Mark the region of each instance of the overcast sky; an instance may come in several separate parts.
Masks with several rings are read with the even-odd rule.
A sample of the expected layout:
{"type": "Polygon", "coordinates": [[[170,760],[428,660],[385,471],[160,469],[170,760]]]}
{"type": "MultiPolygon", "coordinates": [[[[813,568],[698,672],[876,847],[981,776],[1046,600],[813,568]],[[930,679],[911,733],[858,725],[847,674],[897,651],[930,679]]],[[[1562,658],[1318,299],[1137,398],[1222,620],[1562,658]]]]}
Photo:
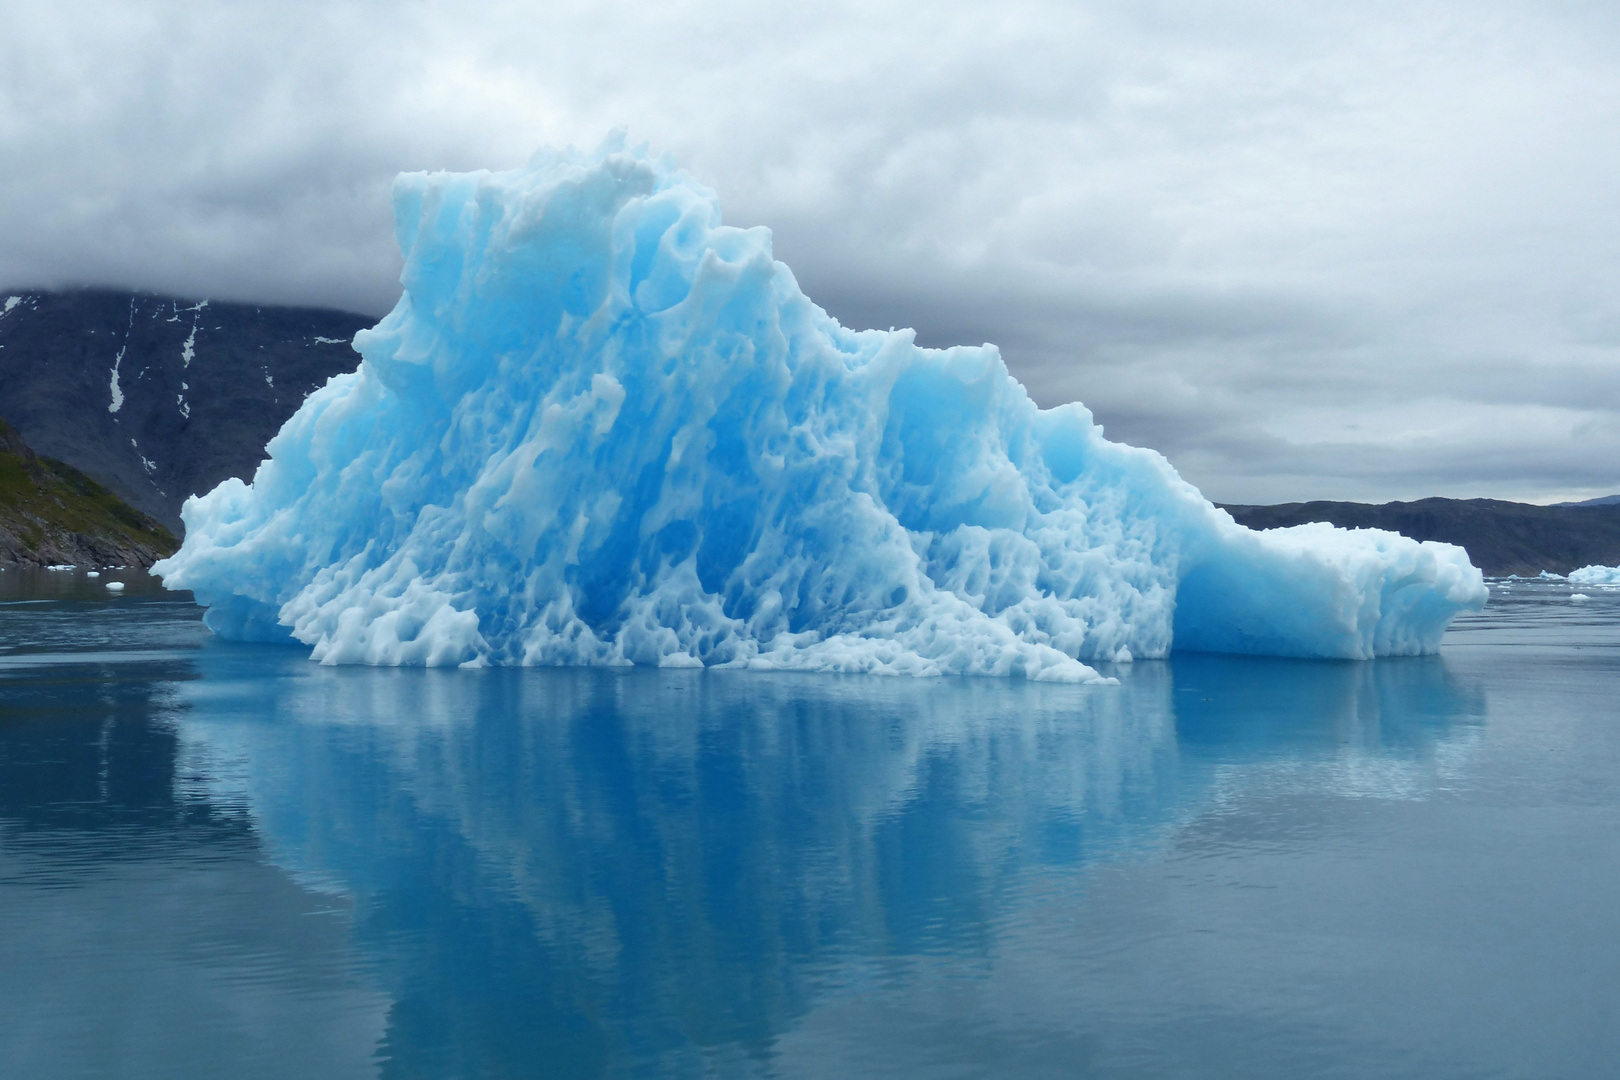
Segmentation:
{"type": "Polygon", "coordinates": [[[542,144],[594,145],[614,126],[668,151],[719,192],[729,223],[768,225],[807,293],[850,326],[915,326],[924,345],[994,342],[1041,405],[1082,399],[1115,437],[1160,449],[1211,497],[1224,501],[1486,495],[1542,501],[1620,492],[1620,4],[1605,2],[1163,2],[774,4],[725,0],[553,3],[0,3],[0,287],[104,283],[186,294],[387,311],[399,293],[387,188],[398,170],[514,167],[542,144]]]}

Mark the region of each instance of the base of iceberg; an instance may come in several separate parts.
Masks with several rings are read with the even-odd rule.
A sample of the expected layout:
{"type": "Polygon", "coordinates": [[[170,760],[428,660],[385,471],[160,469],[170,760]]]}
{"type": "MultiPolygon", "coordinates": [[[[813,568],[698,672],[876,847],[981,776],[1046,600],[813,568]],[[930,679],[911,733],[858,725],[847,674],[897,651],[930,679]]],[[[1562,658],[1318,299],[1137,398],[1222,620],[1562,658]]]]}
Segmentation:
{"type": "Polygon", "coordinates": [[[354,339],[363,363],[313,394],[274,438],[251,486],[232,479],[186,504],[183,548],[153,569],[209,607],[208,626],[230,638],[304,641],[322,663],[700,665],[925,675],[969,673],[1080,681],[1100,678],[1088,662],[1164,656],[1172,649],[1348,658],[1433,652],[1454,613],[1484,604],[1483,579],[1459,547],[1317,525],[1254,533],[1208,502],[1157,453],[1110,442],[1080,404],[1039,410],[991,346],[920,349],[911,331],[850,331],[808,300],[772,252],[770,231],[722,226],[716,196],[670,163],[614,141],[594,154],[543,153],[515,172],[401,175],[393,192],[405,292],[390,315],[354,339]]]}

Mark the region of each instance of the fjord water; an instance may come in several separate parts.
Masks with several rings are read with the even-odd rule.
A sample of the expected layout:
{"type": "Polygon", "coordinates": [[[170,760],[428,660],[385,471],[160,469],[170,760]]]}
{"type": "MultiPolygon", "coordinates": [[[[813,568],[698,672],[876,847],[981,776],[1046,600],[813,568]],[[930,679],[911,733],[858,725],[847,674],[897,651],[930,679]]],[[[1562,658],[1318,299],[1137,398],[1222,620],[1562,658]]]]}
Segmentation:
{"type": "Polygon", "coordinates": [[[1607,1075],[1620,1050],[1620,592],[1514,582],[1450,631],[1441,656],[1346,663],[1190,655],[1114,669],[1119,686],[1037,686],[1021,681],[678,671],[327,669],[295,649],[211,640],[194,605],[137,577],[120,597],[77,573],[0,575],[0,1075],[23,1077],[1121,1076],[1579,1077],[1607,1075]]]}

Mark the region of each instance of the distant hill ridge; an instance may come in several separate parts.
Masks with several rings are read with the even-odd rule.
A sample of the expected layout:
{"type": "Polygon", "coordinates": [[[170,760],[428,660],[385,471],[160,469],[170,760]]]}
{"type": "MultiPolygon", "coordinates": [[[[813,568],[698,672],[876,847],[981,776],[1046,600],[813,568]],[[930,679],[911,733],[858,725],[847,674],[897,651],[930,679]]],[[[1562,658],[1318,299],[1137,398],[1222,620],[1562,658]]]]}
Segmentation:
{"type": "Polygon", "coordinates": [[[187,496],[207,491],[231,475],[248,479],[264,456],[264,446],[309,393],[335,374],[355,370],[360,360],[349,345],[355,332],[376,322],[371,316],[331,310],[215,302],[95,289],[0,293],[0,417],[17,429],[36,453],[62,461],[90,476],[179,534],[179,508],[187,496]]]}
{"type": "Polygon", "coordinates": [[[1620,502],[1600,500],[1582,504],[1547,506],[1483,499],[1460,500],[1440,498],[1378,504],[1321,501],[1263,506],[1223,505],[1239,523],[1258,529],[1289,526],[1322,520],[1346,528],[1376,528],[1397,532],[1418,540],[1438,540],[1466,548],[1473,563],[1490,576],[1535,575],[1544,570],[1562,574],[1590,564],[1620,565],[1620,502]]]}

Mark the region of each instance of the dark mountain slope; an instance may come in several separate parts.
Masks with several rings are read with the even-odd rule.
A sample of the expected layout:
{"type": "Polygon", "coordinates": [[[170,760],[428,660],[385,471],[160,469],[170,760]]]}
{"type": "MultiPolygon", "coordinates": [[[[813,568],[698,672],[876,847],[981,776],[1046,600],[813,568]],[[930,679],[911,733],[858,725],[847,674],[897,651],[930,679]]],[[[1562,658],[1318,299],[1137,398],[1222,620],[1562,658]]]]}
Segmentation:
{"type": "Polygon", "coordinates": [[[1438,540],[1465,547],[1475,565],[1489,575],[1535,575],[1545,569],[1560,574],[1590,564],[1620,565],[1620,505],[1541,506],[1495,500],[1431,498],[1412,502],[1395,502],[1379,505],[1326,501],[1259,506],[1229,505],[1223,507],[1240,523],[1258,530],[1321,521],[1352,528],[1377,528],[1397,532],[1418,540],[1438,540]]]}
{"type": "Polygon", "coordinates": [[[0,565],[43,566],[70,564],[85,566],[146,566],[177,549],[176,539],[152,518],[132,508],[85,475],[60,461],[36,456],[17,432],[0,420],[0,565]]]}
{"type": "Polygon", "coordinates": [[[20,432],[34,451],[73,465],[178,534],[178,510],[187,496],[209,490],[229,475],[248,479],[261,460],[265,444],[311,391],[335,374],[354,370],[360,360],[348,344],[356,331],[375,322],[367,316],[327,310],[190,301],[102,290],[0,294],[0,416],[20,432]]]}

